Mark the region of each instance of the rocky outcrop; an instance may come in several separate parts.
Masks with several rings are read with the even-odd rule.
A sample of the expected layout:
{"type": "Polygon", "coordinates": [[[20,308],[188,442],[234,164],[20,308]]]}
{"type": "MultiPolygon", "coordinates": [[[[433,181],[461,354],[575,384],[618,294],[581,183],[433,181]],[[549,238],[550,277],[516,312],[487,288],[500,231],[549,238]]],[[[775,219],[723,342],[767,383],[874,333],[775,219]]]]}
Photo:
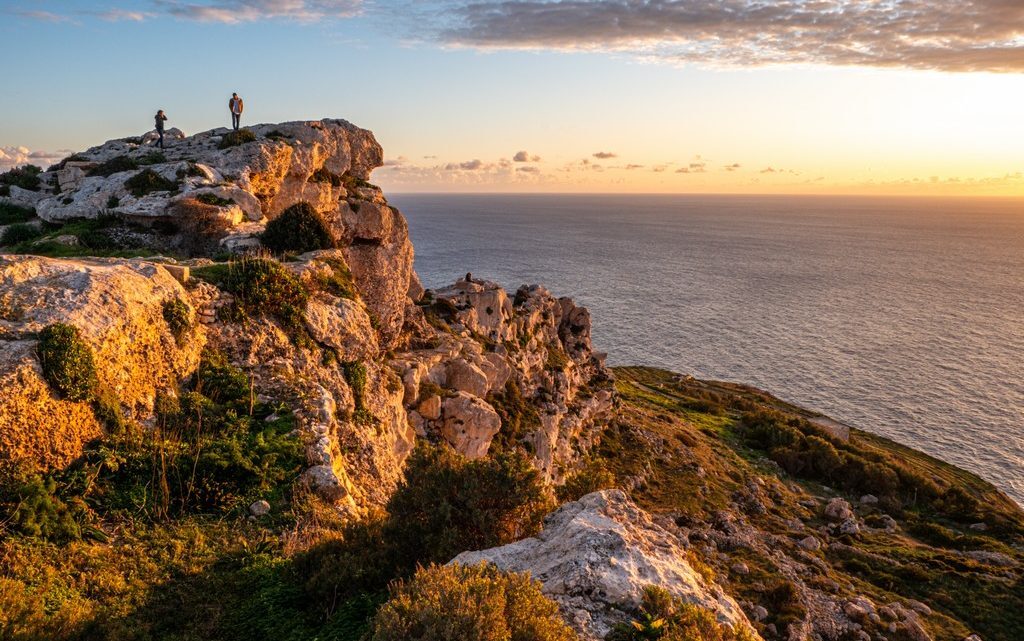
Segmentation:
{"type": "MultiPolygon", "coordinates": [[[[529,450],[548,478],[557,481],[590,444],[590,428],[607,418],[611,405],[610,381],[601,356],[591,352],[589,314],[568,299],[557,299],[541,287],[522,288],[513,298],[492,282],[469,280],[426,294],[413,270],[413,251],[404,217],[368,179],[384,156],[372,133],[339,119],[254,125],[240,135],[220,128],[190,136],[169,130],[166,149],[155,148],[155,135],[112,140],[71,157],[42,173],[39,192],[12,188],[7,200],[33,207],[47,224],[83,219],[103,219],[100,234],[108,245],[155,254],[152,260],[10,258],[0,269],[0,301],[5,301],[0,374],[17,383],[0,391],[0,425],[10,425],[11,448],[47,465],[63,465],[102,431],[85,404],[64,403],[45,386],[33,350],[34,332],[57,320],[77,326],[92,346],[103,383],[139,423],[150,421],[156,393],[174,391],[195,372],[203,348],[219,351],[249,376],[261,400],[283,404],[294,411],[310,465],[304,478],[324,496],[351,513],[387,502],[417,436],[446,440],[469,457],[485,456],[496,437],[529,450]],[[188,268],[199,274],[218,253],[258,251],[266,224],[294,204],[309,203],[325,221],[337,248],[312,252],[282,263],[310,292],[298,329],[284,327],[270,315],[231,321],[234,296],[209,279],[188,279],[188,268]],[[194,324],[187,339],[174,341],[160,312],[170,298],[184,301],[194,324]],[[47,437],[33,438],[37,414],[27,408],[46,408],[51,428],[47,437]],[[187,256],[179,262],[158,256],[164,252],[187,256]]],[[[77,236],[65,233],[67,244],[80,243],[77,236]]]]}
{"type": "Polygon", "coordinates": [[[512,433],[512,425],[504,426],[504,437],[532,452],[535,463],[550,480],[559,481],[582,453],[589,449],[594,426],[609,418],[612,406],[610,376],[603,362],[604,356],[591,350],[589,313],[567,298],[557,299],[541,286],[522,287],[512,299],[497,283],[474,279],[462,280],[449,287],[426,292],[419,306],[410,309],[406,320],[420,323],[410,334],[411,349],[397,354],[392,363],[403,379],[405,405],[416,428],[425,435],[436,433],[469,457],[483,456],[499,430],[494,422],[500,412],[519,421],[518,433],[512,433]],[[448,396],[442,403],[433,399],[439,393],[448,396]]]}
{"type": "Polygon", "coordinates": [[[737,603],[714,584],[710,584],[688,564],[684,541],[656,523],[620,490],[607,490],[586,495],[578,501],[565,504],[547,518],[543,530],[538,536],[497,548],[460,554],[451,563],[471,565],[486,561],[508,571],[527,572],[542,583],[542,591],[558,603],[565,618],[584,639],[602,639],[617,622],[627,621],[628,613],[640,605],[643,589],[649,585],[657,585],[688,602],[713,612],[721,624],[747,629],[754,638],[759,638],[737,603]]]}
{"type": "Polygon", "coordinates": [[[170,301],[183,301],[194,316],[186,290],[166,269],[155,263],[109,259],[60,260],[26,256],[0,256],[0,377],[0,451],[7,457],[27,460],[44,467],[64,465],[78,455],[84,442],[102,433],[86,402],[62,401],[45,383],[35,351],[38,333],[51,323],[66,323],[76,327],[95,352],[100,386],[119,400],[126,414],[144,422],[151,415],[157,392],[175,387],[196,368],[205,339],[204,329],[194,327],[177,341],[163,315],[164,304],[170,301]]]}

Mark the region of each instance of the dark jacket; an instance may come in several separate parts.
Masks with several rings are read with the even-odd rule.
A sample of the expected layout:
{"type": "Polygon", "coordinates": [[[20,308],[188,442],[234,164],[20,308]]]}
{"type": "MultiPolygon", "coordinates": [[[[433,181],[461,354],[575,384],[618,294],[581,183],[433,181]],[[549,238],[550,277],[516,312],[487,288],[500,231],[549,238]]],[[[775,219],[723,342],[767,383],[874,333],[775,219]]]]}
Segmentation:
{"type": "Polygon", "coordinates": [[[155,117],[155,123],[157,132],[164,132],[164,123],[167,119],[167,115],[157,114],[155,117]]]}

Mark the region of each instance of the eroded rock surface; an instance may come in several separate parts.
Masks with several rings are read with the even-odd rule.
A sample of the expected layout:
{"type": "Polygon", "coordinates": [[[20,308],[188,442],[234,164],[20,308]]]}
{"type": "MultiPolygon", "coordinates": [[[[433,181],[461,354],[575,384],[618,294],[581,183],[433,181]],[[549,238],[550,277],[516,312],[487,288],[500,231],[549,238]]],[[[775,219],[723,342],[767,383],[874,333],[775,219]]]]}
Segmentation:
{"type": "Polygon", "coordinates": [[[627,613],[640,604],[644,587],[656,584],[688,602],[714,612],[720,623],[748,629],[754,638],[759,638],[737,603],[716,585],[707,583],[688,563],[683,541],[674,534],[658,525],[620,490],[606,490],[584,496],[578,501],[565,504],[547,518],[543,530],[538,536],[500,547],[460,554],[451,562],[470,565],[485,561],[508,571],[527,572],[542,583],[544,592],[558,603],[567,621],[586,639],[602,639],[617,622],[627,621],[627,613]]]}

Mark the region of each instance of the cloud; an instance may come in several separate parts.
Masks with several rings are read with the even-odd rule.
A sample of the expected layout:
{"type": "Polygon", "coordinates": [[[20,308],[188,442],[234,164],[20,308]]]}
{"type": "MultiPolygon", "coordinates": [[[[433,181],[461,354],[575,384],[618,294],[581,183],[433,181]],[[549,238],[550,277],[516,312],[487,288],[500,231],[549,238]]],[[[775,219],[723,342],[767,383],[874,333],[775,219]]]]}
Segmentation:
{"type": "Polygon", "coordinates": [[[484,162],[478,159],[473,159],[473,160],[457,163],[448,163],[444,168],[449,171],[461,170],[468,171],[477,171],[489,167],[484,162]]]}
{"type": "Polygon", "coordinates": [[[13,13],[22,17],[46,22],[57,23],[70,21],[68,17],[63,15],[53,13],[48,11],[38,10],[18,10],[13,13]]]}
{"type": "Polygon", "coordinates": [[[624,169],[629,170],[640,169],[644,167],[644,165],[638,164],[628,164],[624,169]]]}
{"type": "Polygon", "coordinates": [[[965,71],[1024,71],[1024,4],[1016,0],[862,0],[644,0],[481,0],[455,6],[436,35],[445,44],[481,48],[547,49],[570,51],[615,51],[664,62],[735,66],[754,66],[795,63],[965,71]]]}
{"type": "Polygon", "coordinates": [[[540,169],[536,167],[528,166],[524,166],[526,167],[521,167],[517,168],[517,172],[530,173],[540,173],[540,169]]]}
{"type": "Polygon", "coordinates": [[[155,16],[156,14],[150,12],[119,9],[115,8],[110,10],[95,13],[96,16],[103,20],[113,22],[125,21],[134,22],[141,22],[146,20],[155,16]]]}
{"type": "Polygon", "coordinates": [[[27,164],[33,164],[46,169],[49,165],[54,164],[70,154],[70,150],[47,151],[31,150],[23,146],[5,146],[0,148],[0,169],[5,171],[11,168],[27,164]]]}
{"type": "Polygon", "coordinates": [[[529,162],[529,155],[527,151],[518,151],[513,157],[513,162],[529,162]]]}
{"type": "Polygon", "coordinates": [[[733,172],[741,168],[741,165],[738,163],[732,163],[734,164],[727,165],[724,167],[725,171],[729,172],[733,172]]]}
{"type": "Polygon", "coordinates": [[[165,13],[183,19],[201,22],[213,22],[230,24],[270,19],[288,19],[308,22],[330,18],[351,17],[359,13],[362,7],[362,0],[217,0],[213,2],[183,2],[179,0],[156,0],[155,5],[165,13]]]}
{"type": "Polygon", "coordinates": [[[760,170],[760,172],[758,173],[765,174],[771,174],[776,173],[780,170],[777,170],[772,167],[767,167],[767,168],[760,170]]]}
{"type": "Polygon", "coordinates": [[[675,173],[706,173],[706,162],[691,162],[688,166],[677,169],[675,173]]]}
{"type": "Polygon", "coordinates": [[[617,157],[616,153],[600,151],[592,154],[594,158],[603,159],[608,159],[617,157]]]}

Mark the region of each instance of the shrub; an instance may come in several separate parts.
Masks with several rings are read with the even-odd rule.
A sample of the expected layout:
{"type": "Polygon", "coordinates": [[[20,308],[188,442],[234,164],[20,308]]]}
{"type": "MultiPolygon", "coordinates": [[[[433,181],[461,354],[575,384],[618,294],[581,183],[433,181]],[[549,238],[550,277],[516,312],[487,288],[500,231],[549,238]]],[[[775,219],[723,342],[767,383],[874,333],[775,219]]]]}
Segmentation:
{"type": "Polygon", "coordinates": [[[482,563],[476,566],[432,566],[420,569],[413,579],[393,585],[390,599],[378,612],[373,621],[371,641],[405,641],[412,638],[427,641],[495,641],[507,639],[519,641],[570,641],[578,637],[562,620],[556,604],[541,593],[540,584],[526,575],[502,572],[492,565],[482,563]]]}
{"type": "Polygon", "coordinates": [[[570,360],[566,353],[559,345],[548,346],[545,369],[551,371],[563,371],[569,366],[570,360]]]}
{"type": "Polygon", "coordinates": [[[57,542],[64,542],[80,538],[81,531],[78,521],[86,516],[87,510],[81,501],[66,502],[59,496],[57,483],[53,476],[42,477],[38,474],[25,474],[15,471],[13,477],[6,480],[0,488],[0,517],[12,529],[26,536],[43,538],[57,542]]]}
{"type": "Polygon", "coordinates": [[[391,517],[385,533],[407,569],[419,562],[446,562],[461,551],[489,548],[519,540],[539,532],[545,515],[554,508],[553,497],[540,474],[520,452],[501,453],[492,458],[469,460],[446,445],[432,446],[420,445],[409,458],[404,479],[386,507],[391,517]]]}
{"type": "Polygon", "coordinates": [[[0,174],[0,184],[7,185],[8,187],[7,193],[10,193],[9,186],[16,186],[31,191],[39,191],[41,183],[39,175],[43,172],[40,167],[28,164],[20,167],[16,167],[4,173],[0,174]]]}
{"type": "Polygon", "coordinates": [[[116,173],[131,171],[135,170],[139,168],[139,163],[127,156],[117,156],[101,163],[88,172],[87,176],[98,176],[107,177],[116,173]]]}
{"type": "Polygon", "coordinates": [[[343,185],[342,177],[332,173],[326,168],[326,167],[322,167],[313,172],[309,179],[310,182],[330,183],[333,186],[338,187],[343,185]]]}
{"type": "Polygon", "coordinates": [[[195,197],[196,200],[202,203],[218,207],[226,207],[234,204],[234,201],[230,199],[222,198],[213,193],[208,192],[204,192],[195,197]]]}
{"type": "Polygon", "coordinates": [[[219,149],[225,149],[257,140],[255,135],[250,129],[241,129],[236,131],[231,131],[223,135],[222,139],[218,146],[219,149]]]}
{"type": "Polygon", "coordinates": [[[163,177],[159,174],[151,169],[144,169],[125,181],[124,185],[134,197],[141,197],[149,193],[163,191],[172,191],[178,188],[177,183],[163,177]]]}
{"type": "Polygon", "coordinates": [[[634,620],[627,624],[620,624],[605,638],[609,641],[642,641],[650,639],[662,639],[666,641],[753,641],[756,637],[748,628],[740,627],[735,629],[719,624],[714,614],[710,611],[685,602],[657,586],[648,586],[644,591],[641,607],[635,614],[634,620]]]}
{"type": "Polygon", "coordinates": [[[202,202],[195,198],[183,198],[174,204],[174,220],[178,226],[172,232],[180,232],[179,249],[188,256],[211,255],[219,249],[219,242],[227,233],[231,223],[221,215],[220,207],[202,202]]]}
{"type": "Polygon", "coordinates": [[[515,381],[510,379],[506,384],[501,393],[493,393],[487,396],[487,400],[494,408],[500,416],[502,428],[495,437],[492,448],[503,450],[516,448],[522,444],[521,439],[542,424],[537,404],[523,396],[519,387],[515,381]]]}
{"type": "Polygon", "coordinates": [[[269,222],[260,239],[262,244],[268,249],[276,253],[293,252],[301,253],[334,247],[336,243],[330,230],[320,214],[309,203],[301,202],[286,209],[276,218],[269,222]]]}
{"type": "Polygon", "coordinates": [[[117,208],[120,204],[119,198],[115,195],[111,195],[108,199],[106,205],[108,209],[112,209],[117,208]]]}
{"type": "Polygon", "coordinates": [[[556,489],[557,497],[560,502],[577,500],[583,496],[596,491],[613,488],[617,485],[615,477],[599,459],[591,459],[567,477],[564,484],[556,489]]]}
{"type": "Polygon", "coordinates": [[[35,209],[29,207],[25,207],[6,202],[0,202],[0,225],[4,225],[29,221],[36,215],[35,209]]]}
{"type": "Polygon", "coordinates": [[[37,227],[23,223],[16,223],[5,228],[0,238],[0,246],[10,246],[39,238],[42,234],[41,230],[37,227]]]}
{"type": "Polygon", "coordinates": [[[253,392],[249,378],[243,371],[230,363],[225,355],[221,352],[207,350],[203,353],[196,376],[196,385],[195,390],[214,402],[236,410],[245,408],[246,414],[253,401],[253,392]]]}
{"type": "Polygon", "coordinates": [[[309,295],[299,279],[276,261],[266,258],[245,257],[229,263],[223,286],[236,297],[235,306],[245,315],[265,315],[277,318],[287,332],[295,338],[299,335],[304,335],[304,314],[309,295]]]}
{"type": "Polygon", "coordinates": [[[0,184],[0,196],[5,197],[10,196],[10,186],[5,184],[0,184]]]}
{"type": "Polygon", "coordinates": [[[365,365],[359,361],[345,362],[342,366],[345,378],[352,391],[354,402],[356,412],[366,411],[365,404],[365,390],[368,373],[365,365]]]}
{"type": "Polygon", "coordinates": [[[322,257],[319,262],[325,264],[326,268],[315,271],[312,277],[312,285],[316,289],[344,299],[356,299],[357,291],[352,274],[344,258],[337,256],[322,257]]]}
{"type": "Polygon", "coordinates": [[[468,460],[446,445],[432,445],[420,443],[409,459],[404,478],[387,505],[388,515],[347,529],[343,540],[324,543],[306,552],[296,563],[300,575],[305,577],[307,593],[329,613],[338,601],[360,591],[371,591],[383,588],[392,577],[408,577],[419,564],[446,562],[462,551],[506,544],[537,533],[540,529],[544,515],[554,507],[554,501],[540,474],[520,453],[510,453],[491,458],[468,460]]]}
{"type": "Polygon", "coordinates": [[[38,351],[44,377],[50,385],[68,401],[81,401],[93,398],[98,384],[92,352],[89,346],[81,337],[77,327],[61,323],[57,323],[48,326],[40,333],[38,351]]]}
{"type": "Polygon", "coordinates": [[[185,302],[178,298],[174,298],[164,302],[162,308],[162,314],[176,342],[180,345],[185,336],[192,326],[192,321],[189,307],[185,302]]]}
{"type": "Polygon", "coordinates": [[[142,166],[158,164],[167,162],[166,156],[161,151],[152,150],[138,158],[138,164],[142,166]]]}

